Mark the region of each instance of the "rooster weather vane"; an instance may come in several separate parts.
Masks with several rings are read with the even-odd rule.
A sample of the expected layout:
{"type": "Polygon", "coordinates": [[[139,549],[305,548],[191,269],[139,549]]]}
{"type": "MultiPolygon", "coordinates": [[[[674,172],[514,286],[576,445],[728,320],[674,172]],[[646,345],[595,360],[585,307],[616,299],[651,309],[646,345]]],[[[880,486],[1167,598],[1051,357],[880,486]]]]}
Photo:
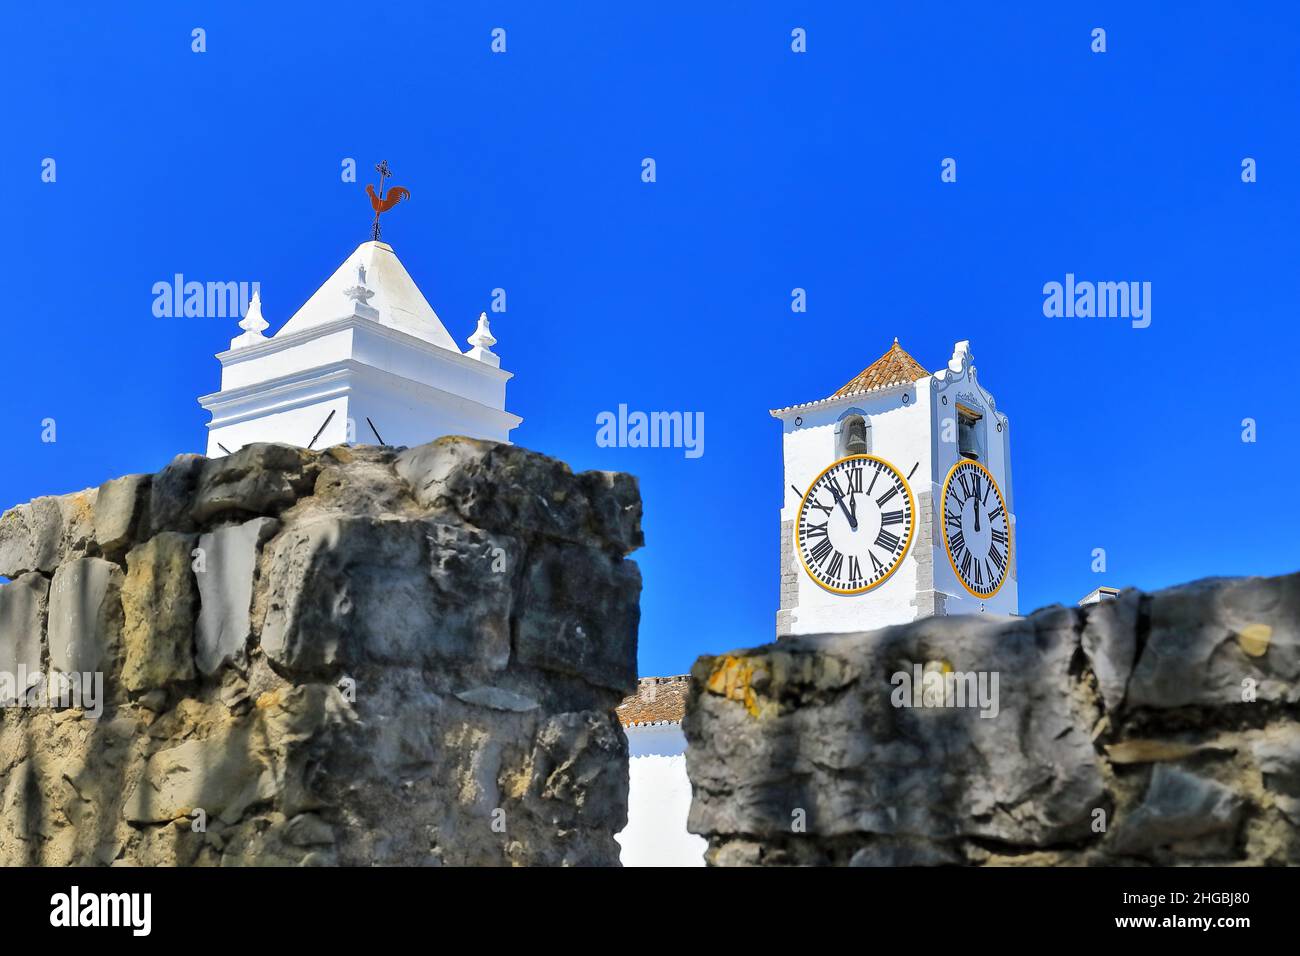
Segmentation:
{"type": "Polygon", "coordinates": [[[366,184],[366,190],[375,213],[375,217],[372,231],[372,240],[380,240],[381,231],[380,224],[380,215],[396,206],[400,202],[411,197],[411,192],[404,187],[396,186],[390,187],[385,195],[384,188],[384,180],[392,175],[385,159],[374,167],[380,175],[380,186],[378,195],[371,184],[366,184]]]}

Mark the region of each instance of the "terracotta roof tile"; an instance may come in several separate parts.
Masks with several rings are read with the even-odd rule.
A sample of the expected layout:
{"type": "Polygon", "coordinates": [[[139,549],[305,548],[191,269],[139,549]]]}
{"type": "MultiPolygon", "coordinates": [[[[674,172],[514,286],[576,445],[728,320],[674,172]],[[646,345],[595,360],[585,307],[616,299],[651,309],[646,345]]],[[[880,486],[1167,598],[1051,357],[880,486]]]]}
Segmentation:
{"type": "Polygon", "coordinates": [[[685,712],[685,699],[690,680],[689,674],[664,677],[647,677],[639,680],[637,693],[625,699],[617,708],[618,717],[624,726],[662,722],[681,722],[685,712]]]}
{"type": "Polygon", "coordinates": [[[909,383],[928,377],[930,373],[899,345],[896,337],[894,343],[888,351],[844,386],[834,393],[832,397],[840,397],[894,385],[909,383]]]}

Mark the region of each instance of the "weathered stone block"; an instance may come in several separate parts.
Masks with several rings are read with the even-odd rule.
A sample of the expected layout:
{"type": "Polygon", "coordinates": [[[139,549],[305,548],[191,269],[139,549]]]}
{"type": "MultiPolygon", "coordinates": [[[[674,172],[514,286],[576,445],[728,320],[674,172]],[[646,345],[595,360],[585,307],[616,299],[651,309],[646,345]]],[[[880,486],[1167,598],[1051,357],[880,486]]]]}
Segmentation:
{"type": "Polygon", "coordinates": [[[323,451],[319,459],[320,471],[308,504],[323,511],[359,515],[381,514],[419,516],[422,512],[415,504],[410,488],[394,471],[393,464],[400,452],[392,448],[379,446],[337,446],[323,451]]]}
{"type": "Polygon", "coordinates": [[[871,634],[791,638],[763,648],[701,659],[696,663],[684,727],[689,741],[688,766],[696,787],[689,828],[704,834],[748,834],[782,841],[791,831],[792,813],[805,812],[808,829],[828,838],[858,834],[925,835],[940,839],[971,837],[1037,845],[1075,838],[1087,832],[1088,813],[1103,797],[1098,761],[1087,734],[1072,723],[1069,667],[1075,648],[1071,631],[1054,613],[1039,621],[972,616],[929,619],[871,634]],[[913,679],[927,668],[985,677],[989,706],[918,706],[913,679]]]}
{"type": "Polygon", "coordinates": [[[195,536],[172,532],[164,532],[128,552],[126,559],[128,568],[121,594],[124,616],[124,657],[120,680],[128,690],[139,691],[165,687],[170,683],[192,679],[195,673],[193,651],[196,592],[191,565],[195,536]]]}
{"type": "Polygon", "coordinates": [[[641,525],[642,515],[642,502],[636,477],[623,472],[589,471],[576,475],[591,505],[591,525],[593,534],[604,542],[617,554],[626,555],[644,546],[644,537],[641,525]]]}
{"type": "Polygon", "coordinates": [[[100,486],[94,510],[94,530],[96,542],[105,555],[119,555],[135,543],[142,517],[149,504],[149,495],[153,476],[149,474],[134,474],[111,480],[100,486]]]}
{"type": "Polygon", "coordinates": [[[417,501],[423,508],[453,510],[475,526],[514,535],[541,536],[598,546],[624,555],[643,542],[640,526],[641,506],[636,481],[632,476],[595,472],[575,476],[565,463],[512,445],[450,436],[400,453],[394,465],[398,475],[408,482],[417,501]]]}
{"type": "MultiPolygon", "coordinates": [[[[627,823],[627,785],[626,766],[628,751],[626,738],[612,713],[588,711],[554,715],[541,724],[536,737],[532,758],[532,781],[524,802],[526,807],[552,827],[567,829],[580,826],[584,817],[595,806],[612,817],[619,830],[627,823]]],[[[579,860],[560,860],[555,862],[583,862],[579,860]]]]}
{"type": "Polygon", "coordinates": [[[245,447],[227,457],[203,461],[191,515],[201,524],[221,514],[246,515],[278,515],[311,489],[318,472],[317,453],[287,445],[271,443],[257,443],[245,447]]]}
{"type": "Polygon", "coordinates": [[[0,702],[14,698],[25,691],[42,673],[42,645],[45,637],[49,587],[49,581],[38,573],[27,573],[0,587],[0,675],[12,675],[13,685],[7,692],[0,691],[0,702]],[[19,686],[17,682],[20,669],[27,675],[26,686],[19,686]]]}
{"type": "MultiPolygon", "coordinates": [[[[84,699],[8,712],[0,727],[0,864],[83,865],[617,865],[615,833],[626,824],[626,741],[612,715],[635,663],[636,571],[591,524],[606,524],[625,540],[639,508],[634,483],[618,476],[574,476],[546,458],[513,452],[485,462],[475,481],[508,487],[515,508],[530,474],[558,473],[579,506],[554,526],[560,537],[525,528],[517,535],[470,524],[456,506],[422,507],[395,471],[396,449],[338,448],[310,456],[268,445],[208,466],[200,456],[181,456],[159,474],[105,483],[89,524],[70,501],[50,499],[7,520],[22,535],[13,552],[49,551],[48,645],[54,670],[103,672],[102,713],[84,699]],[[522,624],[527,663],[515,652],[513,637],[522,624]],[[546,629],[557,631],[556,647],[541,648],[546,629]],[[49,537],[30,534],[32,522],[49,525],[49,537]],[[207,829],[188,825],[201,809],[207,829]],[[524,596],[536,604],[524,622],[524,596]]],[[[0,588],[0,652],[39,661],[44,575],[35,572],[0,588]]],[[[551,486],[523,510],[569,507],[551,486]]]]}
{"type": "Polygon", "coordinates": [[[1300,725],[1294,724],[1288,726],[1271,728],[1253,742],[1252,751],[1255,762],[1262,776],[1264,785],[1273,795],[1274,802],[1291,823],[1300,828],[1300,725]]]}
{"type": "Polygon", "coordinates": [[[141,778],[127,797],[123,809],[125,819],[134,823],[158,823],[189,816],[198,808],[208,816],[230,823],[237,822],[251,804],[268,799],[275,794],[275,782],[272,771],[259,754],[258,728],[253,721],[247,721],[204,740],[188,740],[153,754],[146,763],[141,778]]]}
{"type": "Polygon", "coordinates": [[[64,495],[57,498],[62,528],[60,547],[61,560],[85,554],[95,546],[95,536],[94,519],[98,490],[93,488],[68,495],[64,495]]]}
{"type": "Polygon", "coordinates": [[[635,652],[639,618],[640,571],[634,563],[588,547],[547,543],[536,547],[525,570],[515,648],[521,663],[582,677],[586,681],[627,694],[636,690],[635,652]]]}
{"type": "Polygon", "coordinates": [[[1082,608],[1084,624],[1081,645],[1097,678],[1107,710],[1118,711],[1123,703],[1137,653],[1138,618],[1141,602],[1141,593],[1129,588],[1116,598],[1082,608]]]}
{"type": "Polygon", "coordinates": [[[1155,593],[1149,598],[1149,633],[1129,683],[1126,708],[1175,708],[1189,706],[1248,705],[1245,682],[1249,679],[1255,700],[1300,702],[1300,573],[1276,578],[1210,579],[1155,593]]]}
{"type": "Polygon", "coordinates": [[[227,662],[242,659],[252,631],[251,607],[259,553],[262,544],[274,534],[280,523],[274,518],[258,518],[243,524],[228,527],[200,536],[198,546],[204,558],[203,570],[195,573],[200,599],[200,609],[195,636],[196,663],[201,674],[214,674],[227,662]]]}
{"type": "Polygon", "coordinates": [[[13,579],[26,572],[35,571],[50,573],[69,556],[85,552],[93,539],[93,509],[96,491],[88,490],[71,495],[38,498],[27,504],[16,507],[0,516],[0,575],[13,579]]]}
{"type": "Polygon", "coordinates": [[[1240,820],[1244,803],[1229,787],[1164,763],[1155,765],[1146,794],[1142,802],[1131,815],[1121,819],[1114,840],[1114,850],[1119,853],[1136,853],[1184,841],[1202,839],[1211,834],[1235,830],[1240,820]]]}
{"type": "Polygon", "coordinates": [[[94,673],[105,664],[110,648],[119,642],[122,623],[120,592],[124,575],[116,565],[99,558],[80,558],[60,566],[54,574],[50,589],[48,631],[49,658],[52,671],[67,673],[94,673]]]}
{"type": "Polygon", "coordinates": [[[1211,580],[1146,596],[1130,590],[1113,601],[1080,609],[1052,606],[1020,619],[979,616],[932,618],[874,632],[800,637],[697,661],[684,725],[693,801],[688,827],[710,839],[709,861],[716,865],[830,864],[883,865],[997,864],[1300,863],[1300,730],[1291,711],[1300,574],[1270,579],[1211,580]],[[953,692],[966,676],[999,678],[988,720],[953,692]]]}
{"type": "Polygon", "coordinates": [[[196,527],[191,511],[201,472],[207,460],[204,456],[193,454],[182,454],[176,456],[163,470],[155,475],[150,483],[148,512],[142,525],[144,532],[138,535],[143,540],[163,531],[192,532],[196,527]]]}
{"type": "Polygon", "coordinates": [[[270,564],[261,646],[275,663],[293,672],[320,674],[367,661],[471,659],[490,671],[504,667],[509,658],[512,570],[519,560],[520,548],[511,539],[447,522],[327,516],[288,528],[276,538],[270,564]]]}
{"type": "Polygon", "coordinates": [[[0,575],[13,579],[30,571],[53,571],[59,560],[58,544],[61,533],[60,517],[57,507],[47,508],[41,504],[52,499],[37,499],[30,503],[16,506],[0,515],[0,575]]]}

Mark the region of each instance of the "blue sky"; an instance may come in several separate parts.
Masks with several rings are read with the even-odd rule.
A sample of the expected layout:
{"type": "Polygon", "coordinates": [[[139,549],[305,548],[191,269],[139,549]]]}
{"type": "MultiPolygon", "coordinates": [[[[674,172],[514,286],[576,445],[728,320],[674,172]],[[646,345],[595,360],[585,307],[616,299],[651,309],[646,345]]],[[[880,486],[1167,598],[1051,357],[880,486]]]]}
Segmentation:
{"type": "Polygon", "coordinates": [[[217,353],[237,331],[232,320],[153,318],[151,285],[178,272],[198,281],[260,280],[266,317],[277,329],[368,233],[370,211],[361,187],[384,157],[414,198],[388,217],[385,234],[457,340],[468,337],[493,288],[507,289],[508,313],[493,318],[522,444],[586,468],[622,469],[640,476],[646,513],[641,672],[683,673],[699,653],[762,643],[774,634],[782,480],[780,430],[767,409],[826,396],[884,351],[895,336],[928,369],[940,367],[958,339],[970,339],[982,379],[1012,420],[1021,610],[1074,600],[1101,583],[1154,588],[1208,575],[1283,573],[1299,566],[1300,512],[1292,503],[1300,437],[1292,365],[1297,354],[1300,12],[1294,4],[1022,4],[1012,15],[987,4],[739,3],[150,3],[12,8],[0,46],[10,96],[1,168],[7,332],[0,355],[0,507],[162,466],[177,452],[203,450],[205,418],[194,398],[218,387],[217,353]],[[1152,282],[1152,326],[1137,331],[1120,319],[1045,319],[1042,285],[1065,277],[1152,282]],[[597,448],[595,416],[618,407],[705,413],[705,451],[597,448]],[[353,157],[363,183],[342,183],[341,161],[353,157]],[[790,51],[792,28],[807,29],[808,53],[790,51]],[[940,182],[942,158],[957,159],[958,182],[940,182]],[[790,311],[792,288],[807,289],[808,312],[790,311]],[[1089,570],[1094,547],[1108,551],[1106,575],[1089,570]],[[1090,52],[1092,28],[1107,30],[1107,53],[1090,52]],[[507,30],[507,53],[489,51],[494,27],[507,30]],[[43,418],[57,420],[58,442],[40,442],[43,418]],[[1241,182],[1242,158],[1257,160],[1258,182],[1241,182]],[[191,53],[192,28],[206,29],[207,53],[191,53]],[[657,183],[641,182],[642,158],[657,160],[657,183]],[[1240,440],[1245,417],[1257,419],[1258,442],[1240,440]],[[57,182],[41,182],[43,158],[57,160],[57,182]]]}

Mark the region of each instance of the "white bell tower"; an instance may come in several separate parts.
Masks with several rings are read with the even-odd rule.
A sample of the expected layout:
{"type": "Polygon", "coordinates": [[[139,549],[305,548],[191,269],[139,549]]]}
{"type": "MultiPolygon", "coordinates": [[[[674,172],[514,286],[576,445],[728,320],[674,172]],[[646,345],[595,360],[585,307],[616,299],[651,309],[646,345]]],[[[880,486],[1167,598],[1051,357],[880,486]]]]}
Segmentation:
{"type": "Polygon", "coordinates": [[[216,355],[222,366],[220,391],[200,397],[200,405],[212,415],[207,445],[208,457],[228,455],[253,442],[278,442],[317,449],[352,442],[415,446],[448,434],[505,441],[523,419],[505,410],[506,384],[513,374],[501,369],[486,314],[480,316],[467,353],[462,353],[391,247],[380,240],[363,242],[273,337],[267,337],[260,295],[255,295],[229,350],[216,355]]]}
{"type": "Polygon", "coordinates": [[[781,576],[777,636],[869,630],[935,615],[974,613],[1018,614],[1017,556],[1008,420],[979,381],[968,342],[958,342],[947,365],[932,375],[895,342],[883,356],[827,398],[771,411],[783,426],[784,476],[781,516],[781,576]],[[912,514],[891,527],[903,542],[893,554],[857,539],[861,564],[892,561],[878,580],[838,581],[827,569],[841,572],[843,552],[852,553],[855,534],[876,535],[886,510],[910,507],[912,514]],[[848,470],[831,466],[850,455],[868,455],[893,467],[878,467],[887,478],[869,495],[863,486],[854,495],[848,470]],[[877,510],[874,500],[897,474],[908,494],[892,494],[892,503],[877,510]]]}

